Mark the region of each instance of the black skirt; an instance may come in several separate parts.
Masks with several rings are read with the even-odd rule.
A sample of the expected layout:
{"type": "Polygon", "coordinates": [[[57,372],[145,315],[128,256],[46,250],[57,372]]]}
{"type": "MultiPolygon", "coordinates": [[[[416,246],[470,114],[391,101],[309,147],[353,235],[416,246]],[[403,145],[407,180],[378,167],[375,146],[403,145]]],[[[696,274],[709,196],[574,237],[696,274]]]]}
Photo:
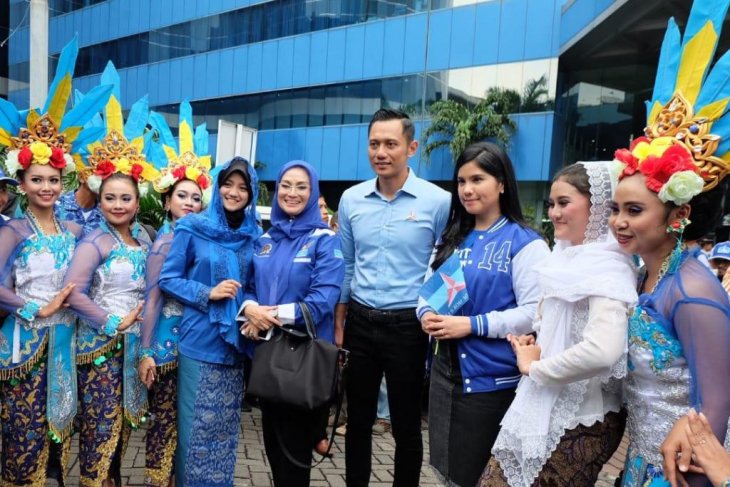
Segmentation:
{"type": "Polygon", "coordinates": [[[515,389],[465,394],[455,341],[443,341],[438,348],[438,353],[434,358],[432,367],[429,400],[429,425],[430,463],[448,485],[471,487],[475,485],[491,456],[491,450],[500,429],[500,423],[515,396],[515,389]]]}

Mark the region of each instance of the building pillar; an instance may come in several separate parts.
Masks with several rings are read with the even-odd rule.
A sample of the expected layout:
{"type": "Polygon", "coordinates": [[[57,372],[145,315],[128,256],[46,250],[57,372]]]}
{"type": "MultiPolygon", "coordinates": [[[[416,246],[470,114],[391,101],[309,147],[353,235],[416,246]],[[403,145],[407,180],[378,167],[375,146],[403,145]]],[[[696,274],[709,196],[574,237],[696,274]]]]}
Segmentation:
{"type": "Polygon", "coordinates": [[[45,102],[48,90],[48,36],[49,20],[48,0],[30,0],[30,54],[29,69],[30,91],[30,108],[41,108],[45,102]]]}

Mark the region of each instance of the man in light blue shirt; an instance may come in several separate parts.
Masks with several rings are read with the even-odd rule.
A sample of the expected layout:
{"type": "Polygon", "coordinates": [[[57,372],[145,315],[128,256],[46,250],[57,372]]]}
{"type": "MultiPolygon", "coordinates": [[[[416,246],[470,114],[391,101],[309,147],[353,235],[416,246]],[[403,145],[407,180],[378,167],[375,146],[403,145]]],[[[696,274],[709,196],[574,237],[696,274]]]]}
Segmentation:
{"type": "Polygon", "coordinates": [[[351,351],[347,373],[348,419],[346,442],[346,482],[349,487],[367,486],[370,480],[372,427],[375,420],[380,382],[385,374],[395,446],[394,485],[418,487],[423,451],[420,424],[420,408],[428,341],[414,312],[432,250],[446,223],[450,207],[450,193],[420,178],[408,166],[408,160],[418,149],[413,123],[406,114],[395,110],[381,109],[375,113],[369,125],[368,152],[370,163],[377,177],[354,186],[343,194],[339,208],[339,226],[346,272],[336,316],[336,341],[342,344],[344,328],[344,347],[351,351]]]}

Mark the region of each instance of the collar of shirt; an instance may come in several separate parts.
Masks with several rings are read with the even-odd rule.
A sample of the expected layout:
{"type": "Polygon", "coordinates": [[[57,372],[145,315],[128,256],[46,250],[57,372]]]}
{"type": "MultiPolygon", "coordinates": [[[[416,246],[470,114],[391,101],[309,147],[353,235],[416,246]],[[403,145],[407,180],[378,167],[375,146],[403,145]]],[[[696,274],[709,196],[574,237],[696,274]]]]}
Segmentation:
{"type": "MultiPolygon", "coordinates": [[[[393,200],[399,197],[403,192],[413,197],[417,197],[418,191],[418,178],[410,167],[408,169],[408,176],[404,184],[396,193],[393,200]]],[[[378,197],[386,201],[388,201],[378,189],[378,179],[377,177],[369,181],[372,183],[370,191],[365,194],[365,197],[378,197]]]]}
{"type": "Polygon", "coordinates": [[[99,207],[98,201],[94,203],[94,205],[88,209],[80,207],[76,199],[74,190],[69,192],[62,194],[58,200],[57,204],[63,206],[66,211],[70,211],[89,212],[93,211],[99,207]]]}

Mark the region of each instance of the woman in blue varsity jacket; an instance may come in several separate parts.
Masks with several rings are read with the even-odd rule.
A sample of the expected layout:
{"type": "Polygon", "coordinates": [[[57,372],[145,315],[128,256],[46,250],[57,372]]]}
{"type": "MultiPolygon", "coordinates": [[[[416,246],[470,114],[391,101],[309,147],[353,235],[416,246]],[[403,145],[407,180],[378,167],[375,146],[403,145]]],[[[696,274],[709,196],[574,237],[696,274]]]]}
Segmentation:
{"type": "Polygon", "coordinates": [[[521,377],[507,335],[530,333],[539,295],[534,268],[550,254],[542,237],[524,223],[512,164],[503,150],[494,144],[479,142],[466,148],[456,161],[450,215],[429,269],[429,275],[455,252],[459,255],[470,300],[459,310],[459,316],[438,315],[421,299],[417,312],[424,330],[436,344],[431,376],[429,418],[430,462],[450,485],[475,486],[490,456],[490,452],[499,430],[501,420],[514,396],[514,391],[521,377]]]}
{"type": "MultiPolygon", "coordinates": [[[[272,228],[257,240],[254,246],[253,263],[253,278],[248,281],[243,310],[246,320],[241,332],[250,339],[257,340],[260,334],[275,326],[291,326],[303,331],[305,324],[301,307],[303,302],[312,315],[318,338],[334,342],[334,311],[344,276],[344,265],[339,238],[322,220],[318,206],[319,195],[317,175],[312,167],[304,161],[290,161],[279,172],[271,216],[272,228]]],[[[271,467],[274,486],[280,487],[309,486],[310,470],[297,467],[286,458],[283,448],[302,464],[311,464],[312,450],[321,438],[328,418],[329,406],[324,406],[321,410],[309,412],[261,401],[265,450],[271,467]]]]}

